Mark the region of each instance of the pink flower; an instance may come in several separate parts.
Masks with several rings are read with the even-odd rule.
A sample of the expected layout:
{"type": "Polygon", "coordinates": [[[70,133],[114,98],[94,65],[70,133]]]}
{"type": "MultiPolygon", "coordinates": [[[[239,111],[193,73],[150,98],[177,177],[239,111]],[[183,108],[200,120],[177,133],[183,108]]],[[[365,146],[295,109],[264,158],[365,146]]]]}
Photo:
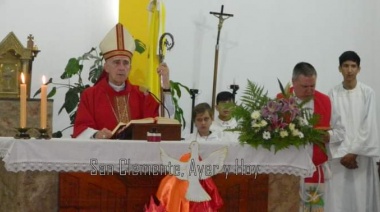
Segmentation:
{"type": "Polygon", "coordinates": [[[287,120],[290,122],[294,120],[296,116],[300,115],[301,111],[299,109],[296,101],[294,97],[291,97],[287,99],[281,99],[280,101],[282,104],[281,112],[285,114],[289,114],[286,116],[291,120],[287,120]]]}
{"type": "Polygon", "coordinates": [[[270,125],[273,130],[276,129],[281,129],[285,128],[288,124],[287,123],[283,121],[283,118],[279,118],[277,114],[275,114],[269,117],[269,121],[270,125]]]}
{"type": "Polygon", "coordinates": [[[269,117],[277,113],[281,110],[282,105],[279,102],[275,101],[269,101],[266,106],[265,105],[262,109],[262,115],[264,118],[269,117]]]}

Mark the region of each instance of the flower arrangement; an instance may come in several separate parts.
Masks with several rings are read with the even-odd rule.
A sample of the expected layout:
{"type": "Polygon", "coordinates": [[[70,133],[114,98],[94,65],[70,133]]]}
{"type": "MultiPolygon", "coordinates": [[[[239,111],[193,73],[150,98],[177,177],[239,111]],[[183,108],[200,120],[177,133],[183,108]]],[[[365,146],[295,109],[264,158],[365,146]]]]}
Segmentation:
{"type": "Polygon", "coordinates": [[[240,131],[239,142],[246,143],[256,148],[261,146],[269,150],[274,147],[275,152],[293,146],[298,147],[306,145],[310,143],[316,143],[325,150],[323,142],[324,131],[316,129],[313,127],[318,121],[318,115],[312,114],[303,106],[308,100],[298,103],[295,96],[290,92],[290,83],[284,88],[280,81],[278,81],[281,89],[282,97],[274,99],[269,98],[263,88],[248,79],[248,85],[242,96],[241,104],[234,107],[232,114],[238,121],[238,126],[232,131],[240,131]]]}

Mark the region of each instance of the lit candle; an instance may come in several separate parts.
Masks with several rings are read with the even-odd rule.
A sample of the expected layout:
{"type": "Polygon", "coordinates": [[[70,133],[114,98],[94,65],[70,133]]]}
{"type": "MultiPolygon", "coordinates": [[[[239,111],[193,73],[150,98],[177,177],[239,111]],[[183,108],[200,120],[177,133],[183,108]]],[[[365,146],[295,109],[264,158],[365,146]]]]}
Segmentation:
{"type": "Polygon", "coordinates": [[[47,85],[45,85],[46,81],[46,79],[44,75],[42,77],[41,94],[40,114],[40,128],[42,129],[46,129],[47,125],[47,85]]]}
{"type": "Polygon", "coordinates": [[[23,73],[21,73],[21,81],[22,83],[20,85],[20,128],[26,128],[26,116],[27,118],[26,109],[26,97],[27,99],[26,90],[25,77],[23,73]]]}

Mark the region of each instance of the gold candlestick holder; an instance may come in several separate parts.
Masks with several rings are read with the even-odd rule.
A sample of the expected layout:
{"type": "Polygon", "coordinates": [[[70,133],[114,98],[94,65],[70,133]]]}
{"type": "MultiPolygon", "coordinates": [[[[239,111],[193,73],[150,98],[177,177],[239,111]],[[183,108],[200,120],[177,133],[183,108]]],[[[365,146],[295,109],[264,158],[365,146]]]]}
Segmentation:
{"type": "Polygon", "coordinates": [[[35,138],[38,139],[50,139],[51,137],[49,136],[47,128],[41,129],[43,128],[38,128],[40,129],[37,129],[39,133],[39,136],[35,138]]]}
{"type": "Polygon", "coordinates": [[[30,135],[28,134],[28,130],[31,128],[16,128],[18,132],[14,137],[16,139],[30,139],[30,135]]]}

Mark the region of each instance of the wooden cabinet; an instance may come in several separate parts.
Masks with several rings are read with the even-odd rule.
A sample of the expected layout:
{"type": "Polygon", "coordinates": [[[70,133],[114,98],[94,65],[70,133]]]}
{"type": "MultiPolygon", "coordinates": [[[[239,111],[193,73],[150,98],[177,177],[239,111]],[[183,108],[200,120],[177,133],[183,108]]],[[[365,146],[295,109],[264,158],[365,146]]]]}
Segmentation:
{"type": "MultiPolygon", "coordinates": [[[[136,176],[128,175],[124,176],[116,175],[109,175],[103,176],[84,173],[61,173],[59,178],[60,182],[59,197],[59,207],[61,212],[82,211],[143,211],[144,205],[148,203],[151,195],[156,193],[159,184],[164,175],[159,175],[155,176],[151,175],[140,175],[136,176]]],[[[267,211],[268,205],[268,175],[244,175],[239,175],[229,174],[226,179],[226,174],[220,174],[213,177],[224,202],[224,207],[219,211],[254,211],[256,212],[267,211]]]]}
{"type": "Polygon", "coordinates": [[[116,176],[95,176],[85,173],[65,173],[59,175],[59,211],[65,212],[88,211],[125,211],[127,204],[126,187],[120,177],[116,176]]]}

